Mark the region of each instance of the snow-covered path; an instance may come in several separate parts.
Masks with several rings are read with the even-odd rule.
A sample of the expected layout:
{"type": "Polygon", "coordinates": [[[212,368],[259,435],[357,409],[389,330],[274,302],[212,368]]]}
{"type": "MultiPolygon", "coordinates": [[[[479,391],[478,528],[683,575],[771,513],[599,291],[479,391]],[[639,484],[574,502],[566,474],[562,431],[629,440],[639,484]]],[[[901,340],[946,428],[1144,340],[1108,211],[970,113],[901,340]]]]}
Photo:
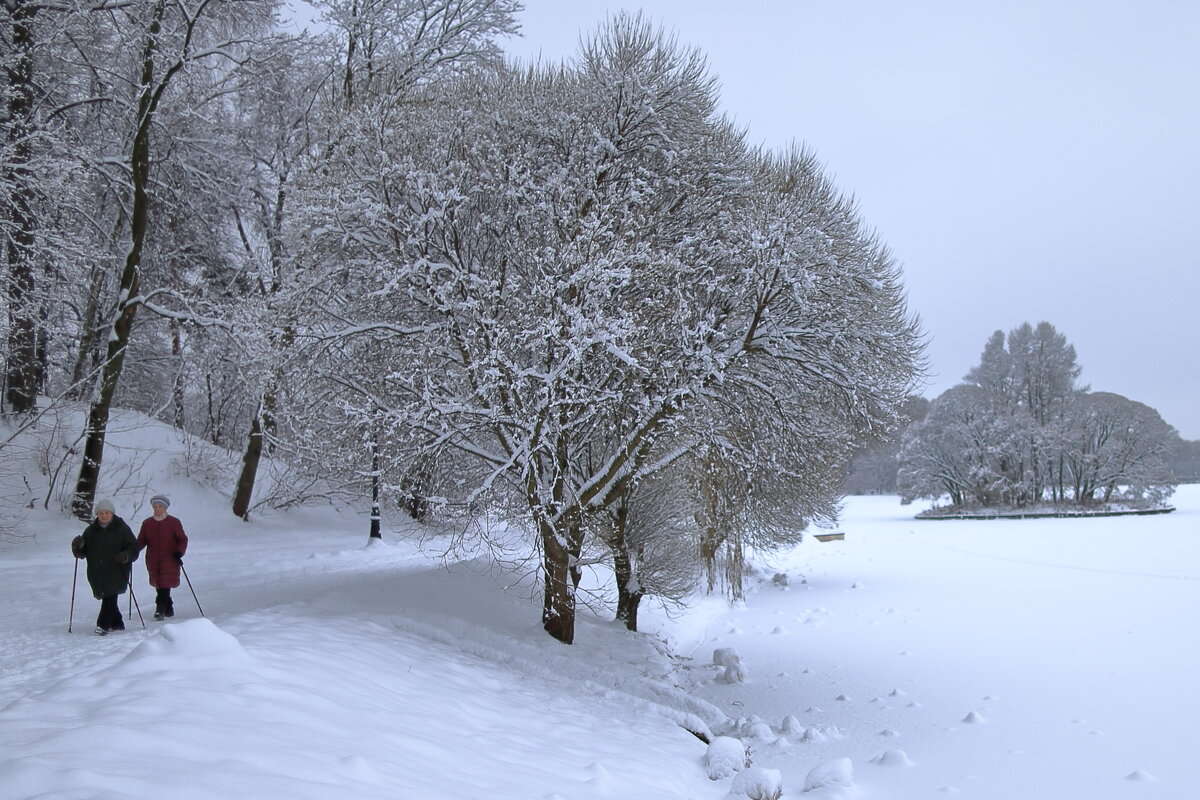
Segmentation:
{"type": "MultiPolygon", "coordinates": [[[[176,591],[177,618],[166,623],[127,621],[128,631],[99,639],[90,633],[97,606],[82,581],[76,596],[75,634],[66,633],[69,583],[29,579],[69,565],[69,534],[21,544],[0,559],[5,642],[0,700],[0,798],[209,798],[221,796],[268,798],[568,798],[645,796],[716,798],[723,792],[698,767],[703,745],[673,721],[690,703],[685,696],[659,697],[671,663],[652,643],[607,623],[585,621],[587,644],[567,649],[541,633],[526,590],[500,591],[479,561],[443,568],[403,540],[367,545],[365,538],[330,529],[337,517],[328,511],[309,519],[293,513],[285,526],[190,526],[193,548],[185,560],[207,616],[201,619],[186,585],[176,591]],[[631,725],[640,708],[646,724],[631,725]]],[[[134,573],[143,613],[151,595],[142,570],[134,573]]]]}
{"type": "Polygon", "coordinates": [[[1199,784],[1194,768],[1195,719],[1200,703],[1195,679],[1200,646],[1200,536],[1199,487],[1185,486],[1176,498],[1179,510],[1168,516],[1093,520],[917,521],[892,498],[852,498],[843,520],[846,541],[805,544],[776,564],[791,579],[785,589],[766,580],[744,605],[712,617],[705,630],[679,631],[679,646],[694,654],[700,694],[733,716],[758,717],[778,730],[786,715],[794,715],[819,741],[804,742],[795,734],[774,742],[758,740],[756,761],[784,770],[786,786],[797,786],[812,763],[843,755],[853,759],[857,784],[872,796],[903,798],[958,791],[973,798],[1194,798],[1199,784]],[[706,664],[717,647],[736,649],[748,671],[747,683],[729,685],[712,679],[720,672],[706,664]],[[895,766],[905,760],[890,751],[901,749],[913,766],[895,766]],[[834,727],[842,736],[819,740],[834,727]]]}

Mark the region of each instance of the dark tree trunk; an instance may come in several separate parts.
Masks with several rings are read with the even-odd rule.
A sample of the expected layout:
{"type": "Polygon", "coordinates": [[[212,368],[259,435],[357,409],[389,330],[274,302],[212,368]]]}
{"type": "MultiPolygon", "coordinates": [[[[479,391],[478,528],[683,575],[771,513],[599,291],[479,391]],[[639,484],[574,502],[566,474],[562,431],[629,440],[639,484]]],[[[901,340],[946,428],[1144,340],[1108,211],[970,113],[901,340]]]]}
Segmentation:
{"type": "Polygon", "coordinates": [[[87,398],[94,382],[88,376],[97,365],[98,357],[96,339],[99,314],[99,302],[103,287],[104,272],[98,268],[94,270],[87,302],[80,323],[81,332],[79,346],[72,375],[72,381],[69,396],[76,400],[83,400],[87,398]]]}
{"type": "Polygon", "coordinates": [[[574,639],[575,611],[575,595],[570,573],[571,557],[568,549],[560,539],[559,533],[552,524],[543,519],[539,521],[543,553],[543,572],[544,598],[542,616],[543,629],[552,637],[565,644],[572,644],[574,639]]]}
{"type": "MultiPolygon", "coordinates": [[[[277,408],[276,395],[276,383],[273,377],[271,382],[261,399],[250,429],[243,457],[243,466],[236,485],[233,506],[233,513],[240,518],[247,519],[252,494],[255,486],[267,435],[274,432],[277,408]]],[[[284,331],[284,345],[290,345],[292,339],[291,328],[284,331]]]]}
{"type": "Polygon", "coordinates": [[[381,528],[380,487],[379,456],[377,443],[372,443],[372,502],[369,539],[382,539],[381,528]]]}
{"type": "Polygon", "coordinates": [[[619,550],[614,550],[614,571],[618,592],[616,618],[624,623],[625,627],[631,631],[638,631],[638,609],[644,594],[638,587],[633,561],[626,549],[623,547],[619,550]]]}
{"type": "Polygon", "coordinates": [[[174,380],[172,393],[173,407],[173,424],[176,429],[183,430],[185,426],[183,353],[181,323],[177,320],[172,320],[170,325],[172,336],[172,352],[177,368],[174,380]]]}
{"type": "Polygon", "coordinates": [[[4,176],[5,182],[11,189],[4,212],[12,229],[7,237],[5,258],[9,266],[8,305],[9,319],[8,352],[5,376],[5,398],[13,412],[24,413],[34,409],[39,388],[43,382],[43,367],[38,350],[39,331],[41,316],[35,297],[36,282],[34,260],[35,228],[33,175],[30,165],[34,107],[33,42],[31,26],[39,6],[25,0],[17,0],[10,4],[11,36],[13,53],[5,70],[8,87],[7,120],[7,147],[11,154],[4,176]]]}
{"type": "Polygon", "coordinates": [[[243,457],[243,466],[236,485],[232,506],[234,515],[244,520],[248,519],[251,499],[262,454],[264,436],[262,418],[265,411],[265,402],[261,402],[252,420],[246,448],[243,457]]]}
{"type": "Polygon", "coordinates": [[[637,621],[639,604],[644,594],[641,590],[637,572],[639,561],[631,551],[627,534],[629,509],[628,500],[628,489],[619,502],[613,517],[609,543],[613,558],[614,574],[618,595],[617,600],[616,619],[623,622],[628,630],[637,631],[637,621]]]}

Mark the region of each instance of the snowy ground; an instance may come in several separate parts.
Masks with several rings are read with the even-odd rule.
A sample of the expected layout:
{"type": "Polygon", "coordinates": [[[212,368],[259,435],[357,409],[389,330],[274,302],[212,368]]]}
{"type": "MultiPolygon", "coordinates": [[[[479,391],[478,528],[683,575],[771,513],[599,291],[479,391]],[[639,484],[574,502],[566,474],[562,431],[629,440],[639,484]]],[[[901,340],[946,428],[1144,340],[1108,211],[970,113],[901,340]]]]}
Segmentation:
{"type": "Polygon", "coordinates": [[[228,515],[224,498],[181,477],[169,444],[139,466],[163,477],[117,495],[118,512],[137,527],[153,491],[167,491],[193,542],[185,564],[206,615],[202,619],[185,585],[175,592],[178,616],[165,624],[149,620],[154,595],[138,562],[134,586],[147,622],[103,639],[90,634],[97,608],[80,570],[72,633],[67,632],[73,563],[67,542],[82,527],[70,518],[36,509],[20,512],[29,537],[0,543],[0,798],[364,798],[530,800],[726,798],[737,778],[708,779],[703,761],[707,747],[679,723],[743,738],[757,767],[780,772],[785,797],[909,799],[956,793],[963,798],[1101,800],[1195,798],[1200,789],[1195,766],[1200,590],[1200,487],[1181,487],[1173,515],[1095,520],[918,521],[893,498],[849,498],[842,522],[845,542],[808,542],[765,567],[744,605],[702,599],[683,617],[646,614],[646,636],[584,613],[572,648],[543,635],[529,582],[468,559],[445,568],[399,531],[367,547],[365,519],[324,509],[295,511],[244,524],[228,515]],[[729,683],[712,658],[716,648],[737,652],[745,680],[729,683]]]}

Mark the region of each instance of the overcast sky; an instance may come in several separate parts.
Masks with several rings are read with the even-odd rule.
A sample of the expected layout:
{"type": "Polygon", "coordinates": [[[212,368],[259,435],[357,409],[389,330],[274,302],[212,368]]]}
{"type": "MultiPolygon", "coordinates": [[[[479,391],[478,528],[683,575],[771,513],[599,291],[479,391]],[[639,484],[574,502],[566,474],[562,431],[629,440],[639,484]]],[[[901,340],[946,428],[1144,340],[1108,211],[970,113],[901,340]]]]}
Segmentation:
{"type": "Polygon", "coordinates": [[[813,149],[841,188],[858,199],[863,216],[903,264],[910,306],[923,320],[932,374],[924,393],[931,398],[964,379],[992,332],[1048,320],[1075,345],[1085,384],[1151,405],[1187,439],[1200,439],[1197,300],[1200,277],[1200,2],[1181,0],[797,0],[710,2],[702,0],[524,0],[523,38],[510,42],[513,57],[557,61],[574,56],[580,34],[593,31],[613,10],[641,10],[682,42],[702,50],[721,83],[724,109],[747,130],[750,142],[780,149],[795,139],[813,149]]]}

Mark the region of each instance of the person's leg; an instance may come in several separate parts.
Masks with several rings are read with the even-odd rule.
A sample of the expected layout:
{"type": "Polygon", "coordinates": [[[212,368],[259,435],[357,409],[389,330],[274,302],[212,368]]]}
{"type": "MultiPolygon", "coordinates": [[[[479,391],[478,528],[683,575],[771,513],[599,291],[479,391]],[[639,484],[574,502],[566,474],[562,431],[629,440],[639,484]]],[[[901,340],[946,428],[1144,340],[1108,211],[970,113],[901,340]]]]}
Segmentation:
{"type": "Polygon", "coordinates": [[[115,595],[111,598],[112,602],[112,621],[111,630],[125,630],[124,620],[120,610],[120,595],[115,595]]]}
{"type": "Polygon", "coordinates": [[[117,595],[111,595],[102,598],[101,602],[100,611],[96,623],[98,632],[102,631],[106,633],[110,630],[118,627],[117,623],[120,621],[120,615],[117,595]]]}
{"type": "Polygon", "coordinates": [[[156,603],[155,620],[162,620],[163,618],[173,616],[173,610],[171,597],[169,588],[157,588],[156,593],[156,603]]]}

